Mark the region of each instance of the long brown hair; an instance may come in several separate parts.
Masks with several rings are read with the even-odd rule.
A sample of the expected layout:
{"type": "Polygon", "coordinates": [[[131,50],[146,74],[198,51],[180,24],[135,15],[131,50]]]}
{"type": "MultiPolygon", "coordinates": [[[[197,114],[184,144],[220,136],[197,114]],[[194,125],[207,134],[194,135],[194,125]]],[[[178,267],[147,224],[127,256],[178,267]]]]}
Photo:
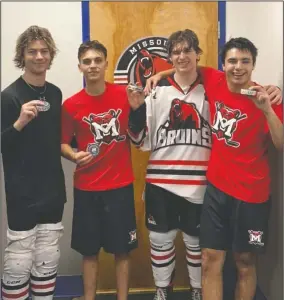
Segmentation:
{"type": "Polygon", "coordinates": [[[53,60],[58,50],[52,37],[48,29],[34,25],[28,28],[19,36],[17,40],[14,61],[16,67],[22,69],[25,67],[24,56],[24,52],[28,45],[31,41],[40,40],[44,41],[46,43],[50,53],[51,58],[50,65],[51,66],[53,60]]]}

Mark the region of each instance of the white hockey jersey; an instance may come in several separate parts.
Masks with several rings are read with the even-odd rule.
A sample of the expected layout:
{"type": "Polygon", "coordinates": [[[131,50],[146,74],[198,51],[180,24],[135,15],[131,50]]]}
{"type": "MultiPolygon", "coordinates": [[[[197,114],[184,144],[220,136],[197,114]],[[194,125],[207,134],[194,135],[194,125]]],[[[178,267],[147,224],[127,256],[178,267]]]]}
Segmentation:
{"type": "Polygon", "coordinates": [[[184,93],[174,80],[173,77],[169,77],[165,80],[162,80],[150,96],[145,99],[146,105],[146,127],[138,134],[128,133],[133,143],[142,150],[147,151],[151,151],[147,169],[146,181],[150,183],[161,187],[194,203],[202,203],[206,185],[206,174],[208,162],[211,150],[211,131],[209,123],[209,105],[206,99],[204,89],[198,78],[187,93],[184,93]]]}

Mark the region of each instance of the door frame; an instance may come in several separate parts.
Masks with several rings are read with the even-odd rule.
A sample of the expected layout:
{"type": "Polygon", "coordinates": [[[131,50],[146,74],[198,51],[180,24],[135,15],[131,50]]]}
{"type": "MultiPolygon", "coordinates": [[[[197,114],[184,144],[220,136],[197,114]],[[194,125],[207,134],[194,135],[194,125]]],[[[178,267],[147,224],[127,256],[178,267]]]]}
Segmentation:
{"type": "MultiPolygon", "coordinates": [[[[223,45],[225,44],[226,40],[226,1],[215,1],[218,2],[218,69],[222,71],[222,64],[219,55],[219,53],[223,45]]],[[[82,17],[82,41],[84,42],[88,40],[90,40],[90,23],[89,0],[86,0],[81,2],[82,17]]]]}
{"type": "MultiPolygon", "coordinates": [[[[218,45],[217,53],[218,59],[217,57],[218,69],[222,71],[222,64],[219,55],[221,48],[226,42],[226,1],[217,1],[218,26],[217,24],[218,32],[218,41],[217,45],[218,45]]],[[[82,42],[88,41],[91,37],[90,18],[90,2],[92,1],[86,0],[82,0],[81,3],[81,7],[82,29],[82,42]]],[[[135,288],[130,290],[135,293],[147,292],[151,291],[152,293],[152,289],[146,288],[135,288]]],[[[111,294],[115,292],[113,289],[107,292],[111,294]]],[[[179,288],[180,291],[186,290],[186,288],[179,288]]],[[[84,78],[82,83],[85,88],[84,78]]],[[[99,291],[99,293],[105,293],[105,291],[99,291]]],[[[144,2],[148,2],[147,0],[144,2]]]]}

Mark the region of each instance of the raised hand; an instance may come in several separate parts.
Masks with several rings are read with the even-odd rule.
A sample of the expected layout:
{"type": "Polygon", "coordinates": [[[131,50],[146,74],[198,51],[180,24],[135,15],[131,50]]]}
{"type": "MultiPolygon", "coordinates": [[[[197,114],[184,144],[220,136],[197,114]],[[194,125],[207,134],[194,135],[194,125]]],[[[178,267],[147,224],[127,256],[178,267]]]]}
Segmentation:
{"type": "Polygon", "coordinates": [[[145,101],[145,96],[143,90],[141,91],[137,91],[139,90],[132,89],[132,85],[130,84],[129,84],[126,89],[127,94],[128,98],[129,104],[133,110],[135,110],[139,108],[145,101]]]}
{"type": "Polygon", "coordinates": [[[257,86],[252,86],[248,89],[256,91],[256,95],[254,96],[247,96],[252,99],[255,105],[265,113],[269,112],[271,109],[271,103],[270,98],[267,92],[264,88],[265,87],[257,86]]]}
{"type": "Polygon", "coordinates": [[[19,131],[20,131],[30,122],[35,118],[37,117],[39,112],[37,107],[44,106],[44,104],[42,101],[38,100],[32,100],[22,105],[20,115],[18,119],[14,124],[14,127],[19,131]]]}
{"type": "Polygon", "coordinates": [[[264,88],[268,94],[272,105],[275,104],[279,105],[280,104],[282,103],[282,93],[281,89],[276,86],[272,85],[266,85],[268,86],[264,86],[264,88]]]}

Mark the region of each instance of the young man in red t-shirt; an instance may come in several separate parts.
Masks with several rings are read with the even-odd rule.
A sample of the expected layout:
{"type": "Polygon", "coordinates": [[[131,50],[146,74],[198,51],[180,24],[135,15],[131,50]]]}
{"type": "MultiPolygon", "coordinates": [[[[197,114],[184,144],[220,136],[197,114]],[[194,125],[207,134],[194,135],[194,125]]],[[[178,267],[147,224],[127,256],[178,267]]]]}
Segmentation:
{"type": "Polygon", "coordinates": [[[236,299],[250,300],[254,298],[256,286],[256,254],[264,251],[267,241],[269,211],[271,203],[270,198],[270,180],[268,156],[268,146],[270,139],[278,150],[283,149],[283,130],[282,119],[283,109],[282,105],[271,105],[268,95],[264,88],[251,81],[251,75],[255,65],[258,50],[252,42],[244,38],[234,38],[225,44],[221,54],[224,73],[211,69],[206,68],[202,70],[206,92],[210,105],[213,145],[207,173],[208,185],[205,195],[201,223],[200,239],[203,250],[203,292],[204,300],[222,300],[222,269],[227,249],[232,249],[236,263],[238,274],[238,279],[236,291],[236,299]],[[256,96],[241,95],[242,89],[250,89],[256,91],[256,96]]]}
{"type": "MultiPolygon", "coordinates": [[[[236,38],[226,43],[221,54],[224,73],[207,67],[200,70],[204,80],[204,85],[210,106],[213,145],[207,173],[208,186],[205,194],[201,221],[200,244],[203,249],[202,252],[203,300],[222,300],[222,270],[227,250],[232,249],[235,259],[238,272],[238,279],[236,291],[236,299],[252,300],[255,294],[256,284],[256,271],[255,267],[256,253],[264,251],[267,239],[268,221],[270,206],[270,187],[269,168],[267,152],[270,138],[278,149],[283,149],[282,105],[271,105],[269,97],[264,88],[251,81],[251,75],[256,62],[257,50],[249,40],[242,38],[236,38]],[[256,91],[256,96],[241,95],[241,89],[250,89],[256,91]]],[[[148,82],[147,88],[160,77],[148,82]]],[[[169,72],[164,72],[163,76],[167,76],[169,72]]]]}
{"type": "Polygon", "coordinates": [[[107,68],[107,49],[97,41],[89,41],[80,45],[78,53],[79,69],[83,74],[86,84],[85,88],[65,101],[62,108],[62,138],[61,145],[62,155],[77,164],[74,176],[74,203],[72,237],[71,247],[83,255],[84,300],[95,300],[98,268],[98,260],[99,250],[103,247],[106,252],[114,254],[116,267],[118,299],[126,300],[128,292],[129,252],[137,247],[136,225],[134,204],[133,181],[130,146],[127,136],[128,116],[130,108],[128,102],[125,87],[112,84],[105,81],[105,72],[107,68]],[[74,151],[70,145],[74,135],[76,139],[78,151],[74,151]]]}

